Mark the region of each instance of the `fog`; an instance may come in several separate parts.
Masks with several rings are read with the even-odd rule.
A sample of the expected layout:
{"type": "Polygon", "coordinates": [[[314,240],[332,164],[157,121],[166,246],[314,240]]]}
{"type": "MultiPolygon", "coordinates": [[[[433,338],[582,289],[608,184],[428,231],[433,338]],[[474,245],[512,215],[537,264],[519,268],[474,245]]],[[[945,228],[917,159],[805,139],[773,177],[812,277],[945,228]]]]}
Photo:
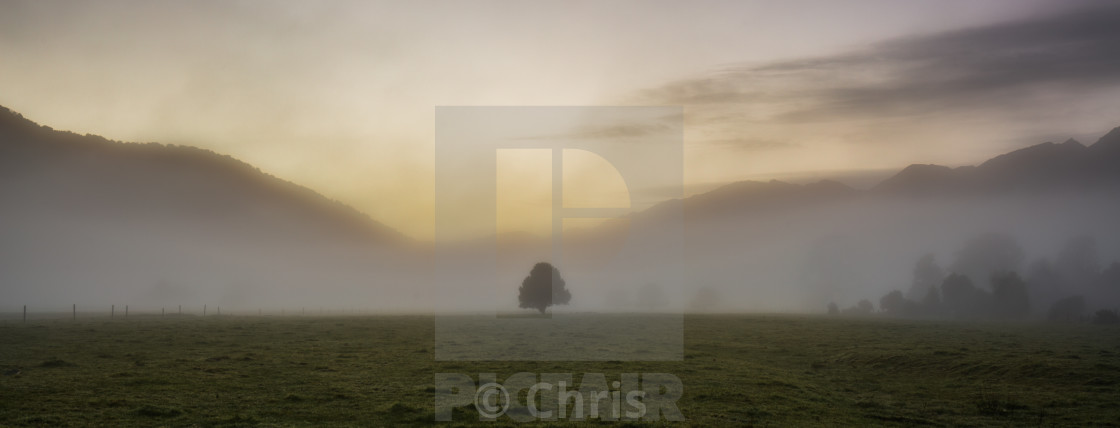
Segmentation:
{"type": "MultiPolygon", "coordinates": [[[[908,290],[915,263],[930,252],[942,266],[951,266],[970,239],[989,233],[1002,233],[1016,238],[1026,256],[1017,269],[1025,277],[1028,263],[1043,258],[1053,260],[1069,239],[1083,235],[1095,237],[1101,267],[1120,260],[1115,220],[1120,213],[1120,202],[1108,192],[1067,193],[1062,192],[999,198],[960,197],[916,198],[860,196],[848,201],[800,204],[747,215],[736,213],[715,216],[686,209],[685,242],[682,258],[646,260],[641,267],[615,266],[610,254],[628,234],[642,234],[641,227],[660,227],[656,220],[635,216],[630,227],[611,224],[576,237],[567,265],[558,265],[573,295],[571,305],[554,309],[560,311],[617,311],[798,312],[823,313],[830,301],[847,308],[863,298],[875,301],[891,290],[908,290]],[[678,284],[663,279],[671,276],[685,279],[678,284]],[[581,257],[583,248],[593,253],[581,257]]],[[[495,256],[468,258],[464,266],[480,265],[500,258],[499,284],[471,284],[469,273],[435,286],[431,299],[445,309],[514,310],[516,288],[534,262],[548,259],[548,242],[523,242],[501,245],[495,256]],[[440,295],[455,296],[454,302],[440,302],[440,295]]],[[[987,290],[988,278],[978,274],[973,282],[987,290]]],[[[1080,287],[1068,290],[1070,295],[1085,293],[1080,287]]],[[[1102,308],[1119,303],[1099,301],[1102,308]]],[[[480,245],[479,253],[493,248],[480,245]]]]}
{"type": "MultiPolygon", "coordinates": [[[[612,251],[630,230],[609,223],[605,234],[573,243],[568,263],[558,265],[573,295],[571,304],[554,311],[705,311],[822,312],[830,301],[847,308],[861,299],[876,300],[891,289],[907,290],[914,265],[925,253],[933,253],[942,266],[949,266],[970,237],[995,231],[1016,237],[1027,255],[1019,273],[1026,275],[1026,261],[1054,257],[1069,238],[1084,234],[1096,238],[1102,267],[1120,259],[1115,219],[1120,217],[1120,201],[1108,193],[1029,195],[1005,199],[860,200],[785,208],[756,215],[687,220],[683,256],[617,264],[612,251]],[[715,293],[718,298],[698,306],[695,302],[702,288],[715,293]]],[[[116,222],[71,216],[19,216],[5,215],[3,279],[7,304],[63,309],[71,303],[104,308],[113,303],[151,310],[179,305],[222,307],[229,313],[318,308],[388,312],[415,311],[517,311],[517,287],[535,261],[550,261],[551,243],[546,239],[501,240],[499,245],[472,241],[437,253],[425,248],[386,248],[295,240],[238,240],[203,224],[197,229],[170,229],[138,219],[116,222]],[[461,263],[438,273],[432,272],[435,255],[461,263]]],[[[974,281],[982,288],[987,281],[978,277],[974,281]]],[[[636,217],[634,229],[645,226],[636,217]]]]}
{"type": "MultiPolygon", "coordinates": [[[[1041,316],[1056,299],[1080,295],[1089,299],[1089,309],[1118,307],[1116,285],[1092,279],[1066,279],[1059,288],[1031,283],[1032,272],[1060,262],[1059,252],[1075,237],[1087,237],[1093,250],[1083,257],[1094,279],[1120,258],[1120,210],[1114,166],[1120,133],[1115,131],[1088,148],[1077,143],[1039,145],[969,168],[911,167],[871,189],[856,189],[837,182],[794,184],[775,181],[734,183],[692,197],[668,200],[595,226],[563,228],[558,240],[526,233],[502,233],[433,242],[412,241],[346,206],[235,160],[203,150],[154,144],[131,144],[49,130],[9,112],[3,124],[0,243],[0,282],[3,286],[2,310],[68,311],[73,303],[85,310],[102,311],[114,305],[150,312],[183,306],[196,313],[203,304],[230,313],[333,311],[347,313],[518,312],[518,287],[536,262],[551,262],[558,268],[572,295],[570,303],[550,308],[556,312],[824,312],[830,302],[845,309],[866,298],[874,303],[891,290],[909,291],[916,262],[929,253],[947,275],[965,264],[958,259],[971,239],[993,233],[1009,237],[1023,252],[1012,264],[1000,267],[1027,279],[1033,316],[1041,316]]],[[[963,272],[979,290],[991,290],[989,272],[963,272]]]]}

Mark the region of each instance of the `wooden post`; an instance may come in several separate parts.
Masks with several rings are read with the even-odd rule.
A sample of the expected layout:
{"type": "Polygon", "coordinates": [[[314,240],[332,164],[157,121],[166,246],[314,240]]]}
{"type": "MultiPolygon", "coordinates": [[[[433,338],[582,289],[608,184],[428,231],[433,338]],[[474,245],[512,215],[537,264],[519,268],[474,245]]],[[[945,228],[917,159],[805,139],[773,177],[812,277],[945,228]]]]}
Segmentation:
{"type": "Polygon", "coordinates": [[[127,319],[128,315],[128,305],[125,305],[125,307],[124,318],[127,319]]]}
{"type": "Polygon", "coordinates": [[[111,305],[111,319],[115,317],[115,304],[113,305],[111,305]]]}
{"type": "Polygon", "coordinates": [[[75,321],[76,321],[76,304],[73,304],[72,309],[72,320],[75,321]]]}
{"type": "Polygon", "coordinates": [[[25,305],[23,305],[23,312],[22,319],[25,324],[27,317],[27,306],[25,305]]]}
{"type": "Polygon", "coordinates": [[[205,316],[207,312],[207,307],[204,303],[204,310],[203,315],[205,316]]]}

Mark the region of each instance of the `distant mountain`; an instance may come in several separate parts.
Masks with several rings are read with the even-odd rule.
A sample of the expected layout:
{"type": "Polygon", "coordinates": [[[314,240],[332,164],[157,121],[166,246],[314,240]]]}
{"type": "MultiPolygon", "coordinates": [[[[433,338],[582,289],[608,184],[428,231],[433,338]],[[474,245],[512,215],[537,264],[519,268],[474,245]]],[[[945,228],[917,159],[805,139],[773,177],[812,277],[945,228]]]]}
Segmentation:
{"type": "Polygon", "coordinates": [[[823,180],[815,183],[800,185],[773,180],[769,182],[757,182],[747,181],[734,183],[723,186],[706,193],[695,195],[684,199],[684,213],[687,218],[698,219],[726,212],[743,212],[778,209],[799,206],[806,203],[817,203],[849,198],[859,192],[837,181],[823,180]]]}
{"type": "Polygon", "coordinates": [[[13,291],[6,301],[31,301],[49,294],[80,302],[115,301],[181,303],[213,301],[268,303],[269,299],[323,293],[317,303],[347,301],[338,290],[350,290],[350,296],[374,292],[378,274],[395,265],[394,258],[414,247],[410,239],[343,203],[329,199],[309,189],[268,175],[247,163],[203,149],[154,143],[123,143],[92,135],[79,135],[39,125],[0,106],[0,286],[13,291]]]}
{"type": "Polygon", "coordinates": [[[895,194],[907,193],[917,195],[928,195],[943,194],[955,191],[964,185],[965,178],[971,174],[974,167],[966,167],[955,169],[945,166],[929,164],[914,164],[907,167],[895,175],[885,180],[876,186],[875,190],[881,192],[895,194]]]}
{"type": "MultiPolygon", "coordinates": [[[[880,296],[892,289],[906,290],[916,261],[932,252],[944,266],[952,263],[963,243],[980,234],[999,232],[1018,238],[1032,258],[1052,256],[1067,238],[1082,235],[1094,236],[1102,249],[1120,248],[1120,231],[1115,220],[1120,217],[1120,127],[1087,148],[1073,139],[1060,144],[1045,143],[997,156],[976,166],[910,165],[868,190],[858,190],[830,180],[807,184],[748,181],[733,183],[694,196],[662,202],[648,209],[573,236],[568,265],[607,261],[613,256],[603,248],[623,248],[618,242],[676,227],[673,211],[683,213],[684,245],[682,258],[655,262],[635,271],[688,272],[689,283],[677,291],[682,299],[702,286],[718,289],[727,305],[758,310],[823,310],[830,301],[849,306],[857,302],[851,296],[880,296]]],[[[610,278],[616,294],[640,289],[640,281],[610,278]]],[[[1102,252],[1102,263],[1114,260],[1120,255],[1102,252]]],[[[987,278],[975,278],[978,287],[987,288],[987,278]]]]}
{"type": "Polygon", "coordinates": [[[181,228],[201,227],[273,237],[288,235],[302,239],[343,239],[370,244],[397,244],[407,240],[404,236],[343,203],[329,199],[307,188],[273,177],[244,162],[200,148],[152,143],[121,143],[90,134],[84,136],[40,126],[5,108],[0,107],[0,189],[6,210],[52,210],[75,213],[84,218],[122,219],[131,218],[140,221],[158,221],[181,228]]]}
{"type": "Polygon", "coordinates": [[[1033,192],[1067,189],[1072,190],[1085,190],[1120,184],[1120,128],[1116,128],[1088,148],[1072,138],[1060,144],[1048,142],[1018,150],[995,157],[975,167],[950,168],[936,165],[912,165],[884,181],[873,189],[877,192],[898,195],[924,196],[934,194],[942,195],[989,194],[1012,191],[1033,192]]]}
{"type": "Polygon", "coordinates": [[[867,191],[856,190],[836,181],[827,180],[803,185],[774,180],[769,182],[745,181],[728,184],[707,192],[663,204],[676,205],[683,203],[686,216],[691,219],[700,219],[727,214],[748,215],[760,211],[803,207],[807,205],[849,200],[856,197],[891,196],[988,196],[1005,192],[1040,192],[1058,190],[1088,190],[1120,186],[1120,126],[1102,137],[1094,145],[1087,147],[1072,138],[1060,144],[1047,142],[997,156],[976,166],[951,167],[931,164],[912,164],[867,191]]]}

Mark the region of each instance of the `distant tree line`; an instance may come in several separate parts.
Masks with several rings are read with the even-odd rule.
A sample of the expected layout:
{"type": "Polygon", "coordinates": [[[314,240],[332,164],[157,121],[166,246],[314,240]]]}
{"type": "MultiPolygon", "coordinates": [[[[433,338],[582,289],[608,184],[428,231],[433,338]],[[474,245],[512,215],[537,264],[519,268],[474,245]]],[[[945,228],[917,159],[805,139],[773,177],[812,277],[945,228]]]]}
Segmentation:
{"type": "Polygon", "coordinates": [[[978,236],[968,241],[956,255],[954,263],[946,270],[941,267],[932,253],[919,258],[912,271],[913,278],[905,293],[898,289],[889,292],[880,298],[877,313],[871,301],[862,299],[856,306],[841,310],[834,302],[828,305],[828,313],[836,315],[869,315],[875,313],[896,317],[918,318],[1015,320],[1040,317],[1056,322],[1090,321],[1102,324],[1120,323],[1116,308],[1120,305],[1120,261],[1101,269],[1095,240],[1087,235],[1069,239],[1052,260],[1044,257],[1036,260],[1023,269],[1024,251],[1016,239],[1008,235],[991,233],[978,236]]]}

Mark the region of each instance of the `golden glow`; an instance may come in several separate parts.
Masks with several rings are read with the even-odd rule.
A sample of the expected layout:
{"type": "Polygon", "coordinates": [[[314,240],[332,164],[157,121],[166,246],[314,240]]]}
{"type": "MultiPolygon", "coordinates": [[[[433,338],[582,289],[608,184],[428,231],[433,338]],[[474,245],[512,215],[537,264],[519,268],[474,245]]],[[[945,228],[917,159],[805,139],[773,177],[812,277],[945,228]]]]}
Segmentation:
{"type": "Polygon", "coordinates": [[[552,232],[552,151],[548,149],[501,149],[497,151],[496,227],[499,232],[524,232],[541,236],[549,236],[552,232]]]}
{"type": "MultiPolygon", "coordinates": [[[[496,170],[496,227],[499,232],[519,232],[542,236],[552,235],[552,149],[499,149],[497,153],[496,170]]],[[[630,208],[629,197],[625,183],[613,166],[598,155],[584,150],[563,149],[563,204],[565,208],[630,208]]],[[[610,218],[566,218],[562,220],[564,233],[569,233],[601,224],[610,218]]]]}
{"type": "Polygon", "coordinates": [[[613,166],[599,155],[585,150],[573,149],[563,149],[563,207],[568,208],[630,208],[629,190],[623,178],[613,166]]]}
{"type": "MultiPolygon", "coordinates": [[[[119,140],[193,145],[229,155],[350,205],[415,238],[433,238],[433,107],[450,105],[553,106],[658,104],[641,95],[686,78],[700,86],[730,65],[769,63],[856,51],[878,42],[1023,18],[1038,12],[1018,1],[959,2],[947,7],[941,2],[746,2],[572,2],[278,1],[245,4],[237,2],[52,2],[0,1],[0,104],[47,126],[119,140]]],[[[854,170],[902,167],[911,162],[966,164],[1009,150],[1006,142],[1041,129],[1085,132],[1111,128],[1117,112],[1078,100],[1060,125],[996,112],[988,115],[835,123],[776,123],[765,120],[790,105],[737,100],[707,117],[695,105],[685,105],[684,186],[786,176],[789,171],[854,170]],[[697,125],[701,121],[735,124],[734,132],[718,133],[697,125]],[[1005,146],[975,144],[993,140],[1005,146]]],[[[545,232],[541,215],[551,198],[548,161],[536,169],[537,155],[505,155],[499,184],[499,231],[545,232]]],[[[634,206],[608,168],[601,168],[575,154],[565,162],[565,204],[596,207],[634,206]]],[[[772,86],[733,88],[763,97],[804,88],[772,86]]],[[[1058,98],[1039,106],[1070,104],[1058,98]]]]}

